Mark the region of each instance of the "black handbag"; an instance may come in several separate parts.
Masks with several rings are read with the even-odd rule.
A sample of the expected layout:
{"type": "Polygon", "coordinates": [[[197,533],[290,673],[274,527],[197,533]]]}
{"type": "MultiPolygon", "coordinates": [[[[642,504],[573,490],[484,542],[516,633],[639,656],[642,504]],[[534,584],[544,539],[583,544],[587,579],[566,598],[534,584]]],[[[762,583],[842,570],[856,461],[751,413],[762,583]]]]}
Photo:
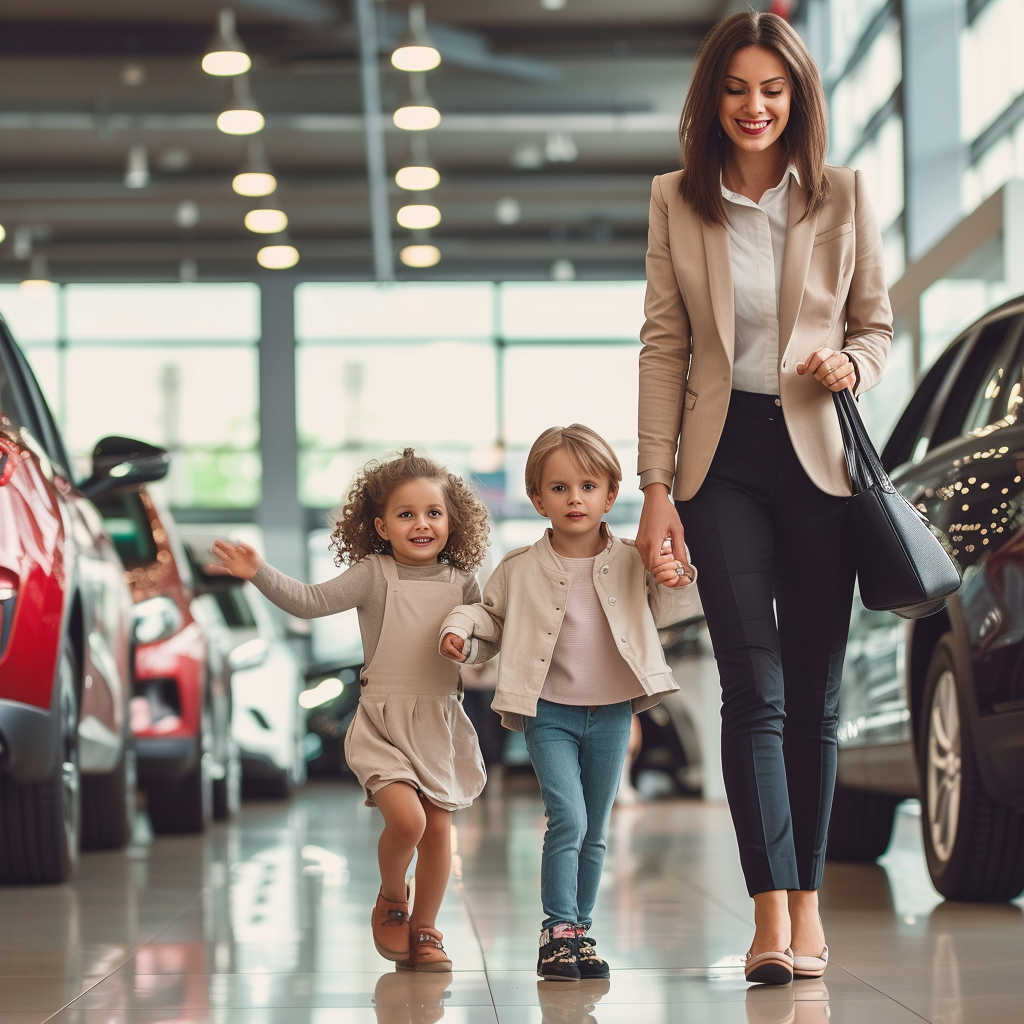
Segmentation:
{"type": "Polygon", "coordinates": [[[926,517],[897,491],[884,469],[867,433],[850,389],[832,394],[839,418],[853,494],[848,507],[856,551],[856,561],[861,601],[867,609],[893,612],[906,618],[920,618],[942,610],[947,598],[958,590],[962,579],[961,571],[943,543],[942,535],[929,522],[926,517]]]}

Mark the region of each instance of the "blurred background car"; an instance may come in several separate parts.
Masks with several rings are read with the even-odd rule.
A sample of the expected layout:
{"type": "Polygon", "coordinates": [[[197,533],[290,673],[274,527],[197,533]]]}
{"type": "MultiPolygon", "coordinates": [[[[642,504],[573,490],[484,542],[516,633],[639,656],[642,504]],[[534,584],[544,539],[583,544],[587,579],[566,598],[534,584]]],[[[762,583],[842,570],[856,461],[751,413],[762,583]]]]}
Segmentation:
{"type": "Polygon", "coordinates": [[[889,848],[896,806],[907,797],[920,797],[923,843],[930,877],[938,892],[951,899],[986,901],[1011,900],[1024,890],[1024,440],[1024,427],[1019,419],[1024,383],[1024,298],[1017,298],[982,317],[952,342],[923,379],[888,440],[881,457],[899,491],[929,517],[963,568],[963,585],[944,610],[921,620],[905,621],[891,614],[869,611],[856,601],[840,698],[839,721],[839,778],[828,840],[828,856],[834,860],[873,861],[889,848]]]}
{"type": "MultiPolygon", "coordinates": [[[[116,550],[87,493],[97,494],[109,480],[109,469],[99,465],[81,489],[74,482],[64,444],[33,376],[4,323],[0,319],[0,884],[63,882],[74,868],[80,848],[114,848],[126,845],[132,833],[135,799],[135,760],[127,713],[132,684],[132,605],[116,550]]],[[[121,479],[154,480],[166,472],[166,452],[125,445],[116,467],[121,479]]]]}
{"type": "MultiPolygon", "coordinates": [[[[122,560],[136,605],[135,691],[131,701],[131,725],[136,741],[140,785],[146,792],[150,820],[156,832],[203,832],[212,817],[226,818],[238,808],[241,774],[237,748],[231,736],[231,668],[226,655],[210,642],[192,609],[195,587],[190,564],[170,513],[158,507],[144,486],[120,486],[96,500],[122,560]]],[[[116,446],[97,447],[97,458],[107,463],[121,457],[116,446]]]]}
{"type": "Polygon", "coordinates": [[[286,797],[306,780],[306,720],[299,699],[306,686],[300,657],[286,641],[281,625],[260,591],[239,579],[206,573],[205,566],[214,560],[210,548],[215,536],[189,533],[185,541],[201,599],[213,601],[226,628],[227,657],[232,673],[232,735],[240,755],[245,794],[286,797]]]}

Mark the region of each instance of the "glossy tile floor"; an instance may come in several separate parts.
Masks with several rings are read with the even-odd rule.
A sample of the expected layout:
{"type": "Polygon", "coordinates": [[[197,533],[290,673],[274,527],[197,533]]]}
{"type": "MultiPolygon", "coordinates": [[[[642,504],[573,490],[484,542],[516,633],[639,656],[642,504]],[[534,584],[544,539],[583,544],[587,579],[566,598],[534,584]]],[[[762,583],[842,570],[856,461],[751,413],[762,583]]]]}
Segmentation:
{"type": "Polygon", "coordinates": [[[1022,1019],[1024,916],[1019,906],[943,905],[926,879],[913,809],[900,815],[895,843],[881,866],[828,868],[822,902],[833,960],[822,982],[803,981],[782,989],[747,988],[738,962],[751,934],[750,904],[743,894],[727,809],[694,801],[661,802],[616,810],[596,922],[600,947],[614,967],[610,983],[539,983],[533,972],[539,923],[538,870],[543,821],[540,799],[521,781],[492,786],[474,808],[457,816],[458,860],[440,924],[456,971],[434,977],[399,973],[374,953],[367,922],[377,887],[375,852],[380,817],[363,806],[355,786],[312,784],[290,804],[247,803],[236,823],[218,826],[205,838],[161,838],[120,853],[86,855],[71,886],[0,890],[0,1024],[124,1024],[128,1022],[216,1024],[449,1024],[750,1022],[754,1024],[869,1024],[1005,1022],[1022,1019]]]}

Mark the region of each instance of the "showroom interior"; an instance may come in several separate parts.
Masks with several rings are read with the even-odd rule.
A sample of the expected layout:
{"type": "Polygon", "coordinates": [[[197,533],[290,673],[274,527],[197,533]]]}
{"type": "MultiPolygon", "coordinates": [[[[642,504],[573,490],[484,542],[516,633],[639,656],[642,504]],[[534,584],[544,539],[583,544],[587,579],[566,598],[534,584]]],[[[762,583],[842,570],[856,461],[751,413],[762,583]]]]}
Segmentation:
{"type": "MultiPolygon", "coordinates": [[[[228,1],[3,0],[0,9],[0,396],[0,442],[0,700],[58,721],[51,832],[43,824],[42,730],[32,755],[10,751],[0,706],[0,1024],[265,1024],[594,1022],[963,1023],[1019,1020],[1024,921],[1024,684],[1024,530],[1024,438],[1013,439],[1024,357],[1024,0],[232,0],[228,1]],[[502,732],[485,706],[489,780],[478,800],[453,816],[452,875],[438,922],[454,969],[434,975],[398,971],[376,952],[366,927],[378,884],[376,850],[382,822],[345,763],[344,738],[356,709],[362,655],[356,611],[305,621],[277,611],[252,588],[206,571],[215,538],[246,541],[288,576],[319,584],[338,575],[328,537],[360,466],[415,446],[470,482],[490,513],[491,547],[480,578],[542,531],[523,484],[529,446],[552,423],[584,422],[609,441],[624,470],[621,492],[607,519],[617,536],[635,538],[643,499],[636,480],[638,375],[652,178],[679,168],[679,118],[699,43],[720,20],[749,7],[783,16],[801,35],[819,68],[829,107],[829,163],[857,168],[880,226],[894,332],[884,378],[859,401],[866,426],[899,487],[938,449],[957,459],[920,508],[948,533],[964,573],[963,590],[938,617],[911,622],[855,604],[839,711],[839,783],[820,904],[832,958],[825,976],[778,987],[746,985],[743,968],[753,926],[720,768],[720,679],[700,615],[659,632],[679,693],[638,717],[642,742],[612,815],[594,920],[612,978],[566,986],[539,981],[534,971],[545,811],[521,733],[502,732]],[[944,634],[964,646],[950,678],[973,679],[971,715],[929,704],[931,664],[944,634]],[[61,633],[51,653],[41,625],[28,655],[4,648],[30,614],[61,633]],[[23,508],[32,459],[49,523],[23,508]],[[37,600],[17,579],[31,557],[48,581],[37,600]],[[951,808],[928,803],[931,776],[957,791],[951,808]],[[954,427],[948,421],[960,388],[973,388],[954,427]],[[26,673],[46,678],[44,697],[32,697],[26,673]],[[171,762],[199,750],[187,774],[171,762]],[[194,804],[173,804],[194,780],[194,804]]],[[[485,668],[465,690],[494,688],[485,668]]]]}

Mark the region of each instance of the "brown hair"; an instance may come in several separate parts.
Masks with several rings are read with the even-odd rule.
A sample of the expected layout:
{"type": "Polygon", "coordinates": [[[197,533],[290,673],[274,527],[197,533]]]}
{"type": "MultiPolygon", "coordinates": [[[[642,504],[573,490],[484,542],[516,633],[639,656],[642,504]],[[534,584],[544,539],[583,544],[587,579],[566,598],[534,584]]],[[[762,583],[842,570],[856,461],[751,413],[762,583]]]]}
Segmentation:
{"type": "Polygon", "coordinates": [[[526,461],[525,478],[527,494],[531,497],[540,494],[543,468],[548,457],[556,450],[564,449],[577,467],[597,475],[607,475],[613,489],[617,489],[622,479],[620,463],[610,445],[592,429],[578,422],[566,427],[551,427],[544,431],[533,444],[526,461]]]}
{"type": "Polygon", "coordinates": [[[355,563],[372,553],[391,554],[391,545],[380,536],[375,527],[375,518],[383,518],[392,494],[402,483],[417,479],[432,480],[441,486],[449,521],[449,538],[438,560],[465,571],[475,571],[483,561],[488,543],[488,513],[486,507],[468,484],[433,460],[416,454],[415,449],[407,447],[400,455],[387,461],[371,460],[357,475],[344,505],[337,516],[331,538],[336,564],[355,563]]]}
{"type": "Polygon", "coordinates": [[[782,140],[810,196],[804,218],[816,212],[831,195],[831,185],[825,166],[827,147],[827,105],[818,70],[808,50],[796,31],[780,16],[751,10],[733,15],[716,25],[705,37],[698,50],[679,126],[683,168],[679,192],[705,222],[725,224],[720,182],[729,140],[721,130],[719,119],[720,99],[729,62],[736,51],[756,44],[774,52],[788,68],[792,89],[791,112],[782,140]]]}

